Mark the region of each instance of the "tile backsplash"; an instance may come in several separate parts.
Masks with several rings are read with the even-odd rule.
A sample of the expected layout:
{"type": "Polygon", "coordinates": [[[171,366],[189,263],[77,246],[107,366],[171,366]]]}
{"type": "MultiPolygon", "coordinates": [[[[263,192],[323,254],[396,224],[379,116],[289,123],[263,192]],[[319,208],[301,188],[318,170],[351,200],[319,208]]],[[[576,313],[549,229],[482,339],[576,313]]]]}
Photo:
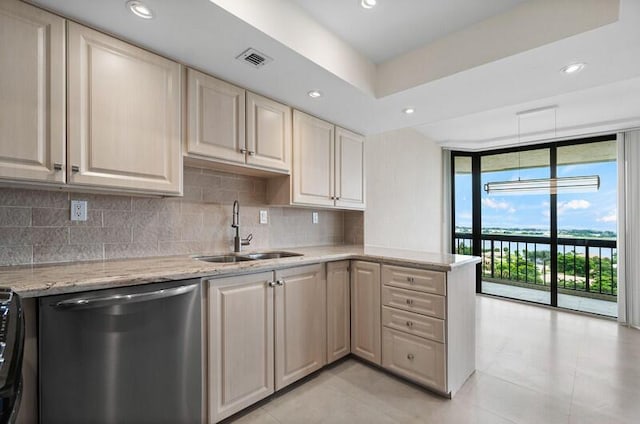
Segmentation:
{"type": "Polygon", "coordinates": [[[266,199],[266,179],[238,175],[197,168],[185,167],[184,180],[184,198],[161,198],[21,189],[0,187],[0,265],[12,265],[186,254],[228,251],[232,250],[234,230],[230,227],[233,201],[237,199],[240,203],[241,237],[254,233],[249,250],[320,245],[363,244],[363,213],[319,210],[319,224],[312,224],[311,209],[268,206],[266,199]],[[70,201],[72,200],[88,200],[88,221],[70,222],[70,201]],[[268,210],[268,224],[259,224],[259,210],[268,210]]]}

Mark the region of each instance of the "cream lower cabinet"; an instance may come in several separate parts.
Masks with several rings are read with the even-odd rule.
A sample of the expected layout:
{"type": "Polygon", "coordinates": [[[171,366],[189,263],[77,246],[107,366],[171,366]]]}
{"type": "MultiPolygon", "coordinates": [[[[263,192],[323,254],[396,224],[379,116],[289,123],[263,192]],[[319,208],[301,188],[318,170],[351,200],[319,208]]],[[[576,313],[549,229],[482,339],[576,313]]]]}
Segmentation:
{"type": "Polygon", "coordinates": [[[66,162],[65,68],[65,19],[16,0],[1,0],[0,5],[0,179],[19,181],[64,183],[66,162]]]}
{"type": "Polygon", "coordinates": [[[347,355],[351,352],[350,321],[350,311],[351,307],[350,298],[350,261],[341,261],[327,263],[327,282],[326,286],[327,294],[327,363],[333,362],[347,355]]]}
{"type": "Polygon", "coordinates": [[[326,284],[323,265],[311,265],[307,266],[276,271],[276,280],[278,284],[275,291],[275,385],[278,390],[323,367],[326,363],[326,284]]]}
{"type": "Polygon", "coordinates": [[[67,60],[68,82],[68,182],[75,185],[164,194],[180,194],[182,190],[181,118],[181,65],[162,57],[75,23],[68,22],[68,51],[67,60]]]}
{"type": "Polygon", "coordinates": [[[469,266],[447,272],[412,268],[385,264],[382,268],[382,366],[395,373],[449,396],[453,396],[475,369],[475,309],[474,266],[469,266]]]}
{"type": "Polygon", "coordinates": [[[209,347],[208,385],[209,419],[212,424],[226,418],[324,366],[326,362],[326,335],[325,284],[324,265],[312,265],[276,271],[208,280],[209,347]]]}
{"type": "Polygon", "coordinates": [[[381,337],[380,264],[361,261],[352,261],[351,268],[351,353],[375,364],[381,365],[381,337]]]}
{"type": "Polygon", "coordinates": [[[274,281],[273,272],[209,280],[209,303],[208,307],[209,319],[209,400],[210,422],[217,422],[272,394],[274,390],[274,289],[270,283],[274,281]]]}

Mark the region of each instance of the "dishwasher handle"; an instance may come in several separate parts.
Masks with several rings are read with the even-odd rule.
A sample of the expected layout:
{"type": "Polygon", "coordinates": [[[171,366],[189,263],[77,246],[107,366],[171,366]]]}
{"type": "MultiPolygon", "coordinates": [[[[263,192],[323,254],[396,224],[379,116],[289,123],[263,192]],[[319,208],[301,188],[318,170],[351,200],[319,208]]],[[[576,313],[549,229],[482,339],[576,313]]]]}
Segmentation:
{"type": "Polygon", "coordinates": [[[52,304],[53,308],[64,310],[72,310],[105,307],[156,300],[171,297],[182,295],[193,291],[197,288],[198,284],[183,286],[143,293],[136,293],[125,295],[113,295],[104,297],[90,298],[75,298],[62,301],[52,304]]]}

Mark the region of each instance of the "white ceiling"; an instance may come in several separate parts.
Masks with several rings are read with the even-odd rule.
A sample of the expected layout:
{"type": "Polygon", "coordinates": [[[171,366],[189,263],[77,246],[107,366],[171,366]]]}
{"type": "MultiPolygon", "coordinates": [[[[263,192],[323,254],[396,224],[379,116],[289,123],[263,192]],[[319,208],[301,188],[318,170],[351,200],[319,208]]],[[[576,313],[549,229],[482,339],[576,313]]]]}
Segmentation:
{"type": "Polygon", "coordinates": [[[389,0],[379,0],[375,8],[365,11],[360,5],[360,0],[291,0],[303,8],[321,24],[352,46],[375,63],[380,63],[424,45],[442,37],[502,12],[526,0],[389,0]]]}
{"type": "MultiPolygon", "coordinates": [[[[620,0],[619,19],[613,23],[577,22],[588,13],[571,13],[588,9],[594,17],[610,14],[618,0],[566,0],[559,2],[544,0],[511,1],[487,0],[446,0],[427,10],[423,6],[432,0],[378,0],[383,23],[372,23],[381,17],[357,7],[358,0],[324,0],[313,3],[306,0],[145,0],[158,16],[152,20],[141,20],[127,11],[124,0],[32,0],[32,2],[165,55],[186,64],[364,134],[373,134],[411,126],[445,146],[472,149],[518,142],[515,112],[553,104],[558,106],[558,134],[580,134],[637,126],[640,118],[640,0],[620,0]],[[435,39],[415,52],[435,46],[439,48],[439,71],[427,80],[393,81],[404,77],[401,59],[394,58],[378,65],[372,62],[416,48],[416,43],[435,39]],[[473,30],[490,31],[496,22],[501,24],[498,41],[504,43],[501,51],[492,43],[474,45],[471,38],[471,51],[444,48],[474,34],[473,30]],[[366,31],[372,39],[383,40],[369,53],[357,46],[356,42],[322,25],[330,14],[344,31],[366,31]],[[560,19],[524,32],[521,27],[541,9],[561,4],[567,16],[575,16],[575,20],[560,19]],[[247,47],[254,47],[275,59],[258,71],[234,59],[247,47]],[[587,62],[588,66],[582,73],[570,77],[559,73],[560,67],[575,61],[587,62]],[[314,100],[305,95],[311,89],[320,89],[325,96],[314,100]],[[408,30],[419,21],[435,23],[429,28],[408,30]],[[494,17],[461,30],[460,25],[468,25],[497,12],[494,17]],[[400,111],[409,105],[415,108],[416,114],[406,116],[400,111]],[[380,95],[380,84],[397,87],[380,95]],[[553,39],[540,38],[540,34],[559,34],[553,39]],[[359,14],[361,19],[350,23],[347,17],[359,14]],[[413,42],[403,46],[406,33],[413,42]],[[561,32],[572,24],[576,27],[568,33],[561,32]],[[446,18],[453,10],[456,18],[446,18]]],[[[431,72],[429,64],[406,61],[416,76],[431,72]]],[[[520,135],[521,142],[550,137],[548,133],[520,135]]]]}

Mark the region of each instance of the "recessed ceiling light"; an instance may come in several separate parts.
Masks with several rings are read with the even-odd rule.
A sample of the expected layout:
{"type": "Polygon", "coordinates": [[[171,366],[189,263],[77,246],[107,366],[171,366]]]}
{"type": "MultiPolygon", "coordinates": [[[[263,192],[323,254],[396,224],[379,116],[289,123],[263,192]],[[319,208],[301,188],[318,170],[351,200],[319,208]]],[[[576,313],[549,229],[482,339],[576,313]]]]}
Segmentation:
{"type": "Polygon", "coordinates": [[[413,114],[415,111],[415,109],[410,107],[408,108],[403,109],[403,113],[408,114],[413,114]]]}
{"type": "Polygon", "coordinates": [[[586,64],[584,63],[573,63],[562,68],[561,71],[566,74],[573,74],[579,72],[583,70],[586,64]]]}
{"type": "Polygon", "coordinates": [[[376,7],[377,1],[375,0],[361,0],[361,6],[366,9],[372,9],[375,5],[376,7]]]}
{"type": "Polygon", "coordinates": [[[136,0],[130,0],[125,3],[129,10],[137,16],[144,19],[152,19],[154,16],[153,11],[146,5],[142,1],[136,0]]]}
{"type": "Polygon", "coordinates": [[[312,98],[318,98],[322,96],[322,93],[320,91],[316,90],[313,90],[308,92],[308,96],[312,98]]]}

